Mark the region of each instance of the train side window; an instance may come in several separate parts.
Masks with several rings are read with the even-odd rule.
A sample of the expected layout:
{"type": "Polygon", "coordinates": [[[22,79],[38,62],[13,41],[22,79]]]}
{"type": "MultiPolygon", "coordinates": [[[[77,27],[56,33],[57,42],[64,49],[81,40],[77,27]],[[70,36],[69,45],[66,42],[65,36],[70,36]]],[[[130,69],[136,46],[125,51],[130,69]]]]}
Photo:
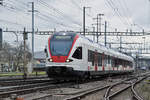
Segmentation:
{"type": "Polygon", "coordinates": [[[82,47],[78,47],[75,51],[73,55],[71,56],[74,58],[78,59],[82,59],[82,47]]]}
{"type": "Polygon", "coordinates": [[[102,54],[98,53],[98,66],[102,66],[102,54]]]}
{"type": "Polygon", "coordinates": [[[46,57],[48,57],[48,53],[46,48],[45,47],[44,51],[46,55],[46,57]]]}
{"type": "Polygon", "coordinates": [[[111,61],[112,67],[115,67],[115,58],[113,57],[111,57],[111,61]]]}
{"type": "Polygon", "coordinates": [[[108,62],[108,56],[106,54],[104,57],[104,66],[107,66],[108,62]]]}
{"type": "Polygon", "coordinates": [[[90,50],[88,50],[88,61],[91,62],[92,62],[92,51],[90,50]]]}
{"type": "Polygon", "coordinates": [[[108,54],[108,64],[111,64],[111,58],[108,54]]]}
{"type": "Polygon", "coordinates": [[[88,62],[92,62],[92,66],[94,66],[94,58],[95,60],[94,53],[95,55],[94,51],[88,50],[88,62]]]}
{"type": "Polygon", "coordinates": [[[119,59],[117,58],[114,59],[115,65],[114,67],[119,67],[119,59]]]}

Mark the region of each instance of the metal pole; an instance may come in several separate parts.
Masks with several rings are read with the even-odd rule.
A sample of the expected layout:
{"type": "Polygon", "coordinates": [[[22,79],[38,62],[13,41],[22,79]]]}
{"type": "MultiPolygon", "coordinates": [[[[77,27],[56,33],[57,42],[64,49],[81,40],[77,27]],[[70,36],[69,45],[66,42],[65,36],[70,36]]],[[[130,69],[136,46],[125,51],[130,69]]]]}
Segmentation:
{"type": "Polygon", "coordinates": [[[103,14],[99,14],[100,18],[100,36],[101,34],[101,20],[102,18],[100,17],[105,15],[103,14]]]}
{"type": "Polygon", "coordinates": [[[85,7],[83,7],[83,33],[85,37],[85,7]]]}
{"type": "Polygon", "coordinates": [[[34,59],[34,2],[32,2],[32,55],[34,59]]]}
{"type": "Polygon", "coordinates": [[[145,51],[145,37],[142,37],[144,41],[144,46],[143,51],[145,51]]]}
{"type": "Polygon", "coordinates": [[[23,69],[24,73],[23,78],[26,79],[27,75],[27,74],[26,70],[27,72],[26,65],[26,31],[24,27],[23,39],[24,41],[24,71],[23,69]]]}
{"type": "Polygon", "coordinates": [[[120,35],[120,53],[122,50],[122,37],[120,35]]]}
{"type": "Polygon", "coordinates": [[[95,43],[95,27],[93,25],[93,40],[95,43]]]}
{"type": "Polygon", "coordinates": [[[105,23],[105,46],[107,45],[107,41],[106,38],[107,40],[106,36],[107,24],[106,20],[105,23]]]}
{"type": "Polygon", "coordinates": [[[3,31],[0,27],[0,51],[3,47],[3,31]]]}
{"type": "Polygon", "coordinates": [[[56,32],[56,28],[54,28],[54,34],[56,32]]]}
{"type": "Polygon", "coordinates": [[[97,14],[97,44],[98,42],[98,18],[99,14],[97,14]]]}
{"type": "Polygon", "coordinates": [[[145,37],[144,40],[144,50],[146,50],[145,41],[145,37]]]}

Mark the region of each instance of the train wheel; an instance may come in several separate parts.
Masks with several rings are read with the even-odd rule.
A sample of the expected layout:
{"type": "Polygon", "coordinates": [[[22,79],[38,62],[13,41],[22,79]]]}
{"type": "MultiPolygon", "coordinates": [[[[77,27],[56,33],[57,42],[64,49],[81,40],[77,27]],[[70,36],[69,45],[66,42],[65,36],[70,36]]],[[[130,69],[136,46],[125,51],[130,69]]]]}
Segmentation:
{"type": "Polygon", "coordinates": [[[84,80],[89,79],[90,75],[88,72],[85,72],[83,76],[84,78],[84,80]]]}

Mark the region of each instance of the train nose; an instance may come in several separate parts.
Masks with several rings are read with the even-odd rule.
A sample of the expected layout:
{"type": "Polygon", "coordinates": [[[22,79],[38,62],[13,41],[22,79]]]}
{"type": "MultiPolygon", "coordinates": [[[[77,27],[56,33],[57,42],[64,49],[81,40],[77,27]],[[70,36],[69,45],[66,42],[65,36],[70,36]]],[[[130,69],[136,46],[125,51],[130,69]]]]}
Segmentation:
{"type": "Polygon", "coordinates": [[[62,73],[62,68],[58,67],[56,68],[54,69],[56,70],[52,70],[57,74],[62,73]]]}
{"type": "Polygon", "coordinates": [[[63,76],[64,74],[64,76],[69,74],[69,75],[73,74],[73,68],[64,66],[55,66],[47,68],[47,72],[48,76],[63,76]]]}

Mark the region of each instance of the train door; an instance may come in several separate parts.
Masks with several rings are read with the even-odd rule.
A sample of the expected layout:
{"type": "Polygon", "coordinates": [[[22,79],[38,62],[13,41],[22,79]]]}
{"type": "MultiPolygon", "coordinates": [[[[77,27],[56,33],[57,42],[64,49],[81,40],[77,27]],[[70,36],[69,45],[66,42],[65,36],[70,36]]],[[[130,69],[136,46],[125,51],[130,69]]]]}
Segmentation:
{"type": "Polygon", "coordinates": [[[98,53],[96,52],[94,52],[94,63],[95,71],[99,70],[98,69],[98,53]]]}

